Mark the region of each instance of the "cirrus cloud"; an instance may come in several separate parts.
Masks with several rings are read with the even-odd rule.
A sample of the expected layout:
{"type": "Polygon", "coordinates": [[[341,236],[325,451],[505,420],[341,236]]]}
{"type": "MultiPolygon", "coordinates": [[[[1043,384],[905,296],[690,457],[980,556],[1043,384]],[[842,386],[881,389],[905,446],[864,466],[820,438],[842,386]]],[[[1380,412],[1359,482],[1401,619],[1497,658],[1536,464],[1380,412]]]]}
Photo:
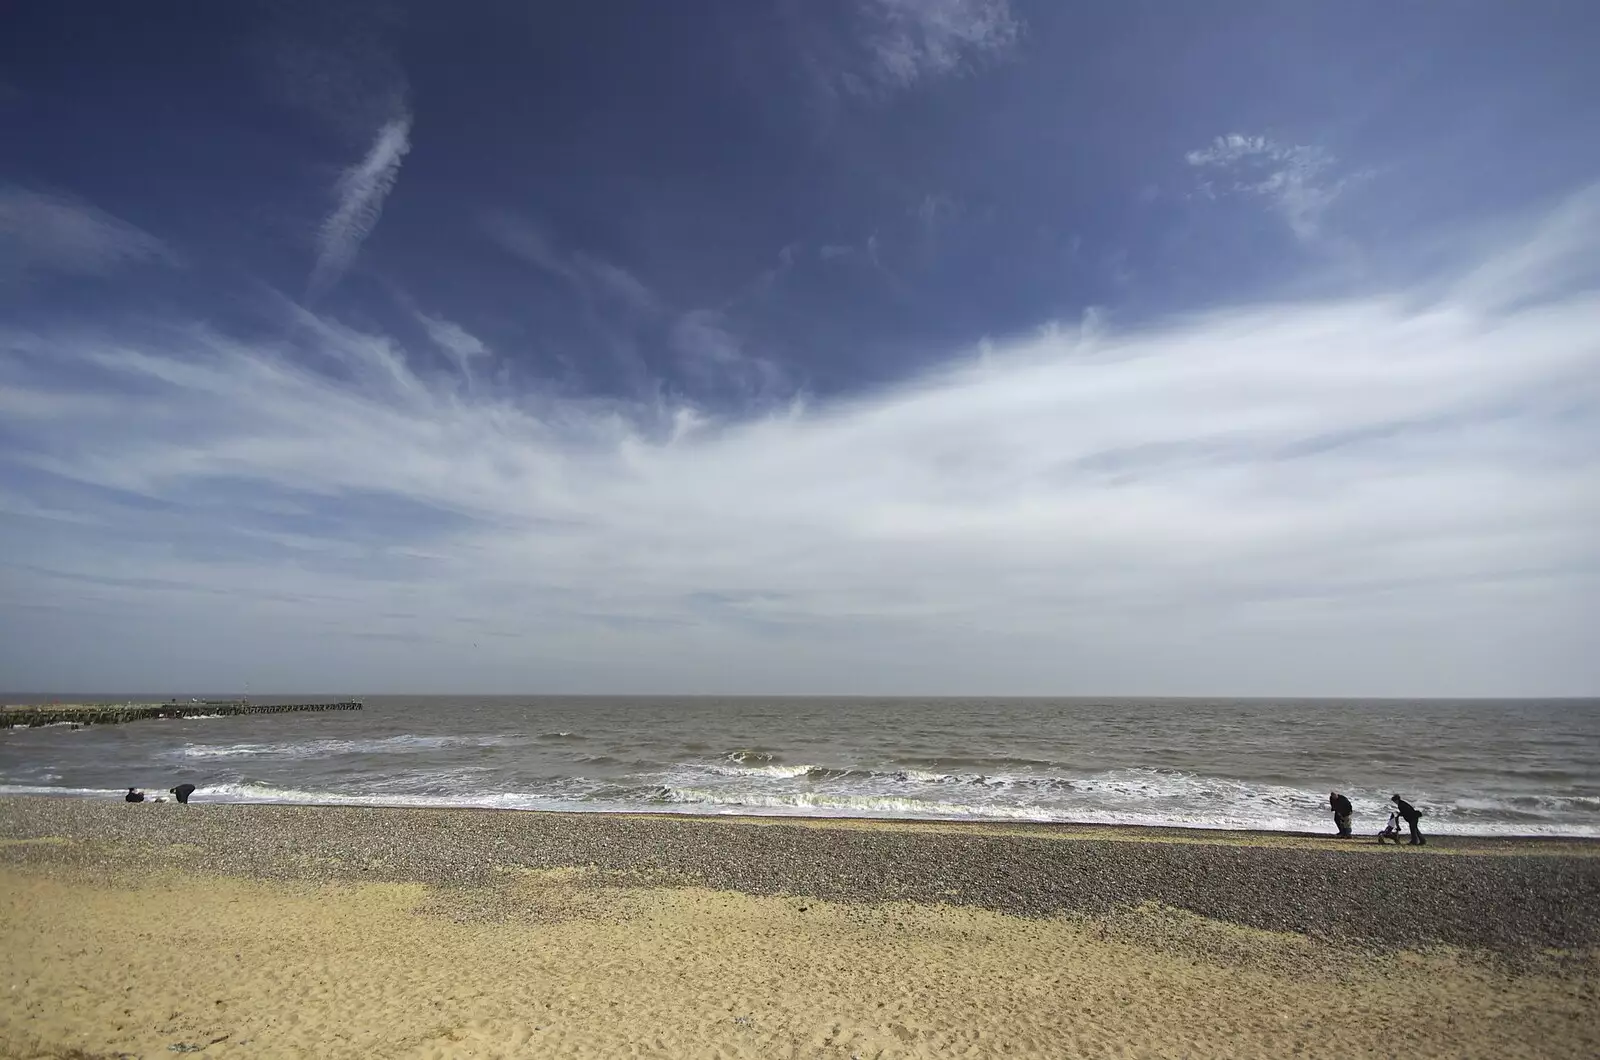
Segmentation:
{"type": "MultiPolygon", "coordinates": [[[[1577,631],[1593,628],[1600,555],[1592,530],[1600,516],[1600,287],[1571,284],[1572,226],[1600,236],[1600,198],[1590,193],[1567,205],[1559,233],[1544,226],[1449,280],[1433,277],[1406,290],[1220,309],[1134,330],[1060,328],[1005,342],[873,395],[722,420],[686,407],[572,399],[487,385],[466,392],[423,375],[395,340],[305,313],[283,343],[245,342],[189,322],[143,344],[78,330],[5,334],[0,359],[23,442],[7,451],[8,602],[48,600],[85,623],[154,615],[207,640],[271,631],[275,650],[298,650],[306,681],[351,671],[397,687],[431,687],[426,671],[472,649],[476,687],[704,691],[1074,691],[1401,694],[1583,693],[1600,677],[1577,631]],[[85,419],[79,403],[108,388],[131,395],[114,421],[85,419]],[[51,520],[52,510],[98,520],[105,530],[60,522],[49,536],[14,529],[51,520]],[[1481,280],[1499,261],[1506,284],[1486,298],[1481,280]]],[[[42,630],[9,611],[2,639],[24,654],[42,630]]],[[[434,323],[434,340],[465,351],[463,332],[434,323]]],[[[142,633],[106,650],[133,654],[142,633]]]]}
{"type": "Polygon", "coordinates": [[[869,25],[867,39],[877,77],[887,86],[905,88],[921,81],[953,74],[984,58],[1003,53],[1015,45],[1023,30],[1020,22],[1013,14],[1007,0],[863,0],[860,8],[869,25]]]}
{"type": "Polygon", "coordinates": [[[82,275],[102,275],[135,261],[174,261],[174,255],[160,239],[71,196],[34,191],[15,186],[0,186],[0,281],[43,272],[57,272],[82,275]]]}
{"type": "MultiPolygon", "coordinates": [[[[1299,240],[1310,242],[1321,236],[1323,216],[1346,188],[1349,179],[1333,177],[1337,159],[1317,146],[1284,144],[1265,136],[1234,133],[1215,138],[1209,146],[1187,152],[1185,159],[1191,167],[1220,174],[1223,192],[1258,197],[1268,202],[1299,240]]],[[[1200,186],[1208,194],[1216,194],[1217,183],[1209,179],[1200,186]]]]}
{"type": "Polygon", "coordinates": [[[401,165],[410,148],[410,116],[406,115],[384,123],[363,161],[344,171],[337,184],[337,206],[321,226],[318,239],[318,255],[308,286],[309,297],[314,298],[326,293],[340,280],[353,263],[361,245],[377,225],[386,199],[397,182],[401,165]]]}

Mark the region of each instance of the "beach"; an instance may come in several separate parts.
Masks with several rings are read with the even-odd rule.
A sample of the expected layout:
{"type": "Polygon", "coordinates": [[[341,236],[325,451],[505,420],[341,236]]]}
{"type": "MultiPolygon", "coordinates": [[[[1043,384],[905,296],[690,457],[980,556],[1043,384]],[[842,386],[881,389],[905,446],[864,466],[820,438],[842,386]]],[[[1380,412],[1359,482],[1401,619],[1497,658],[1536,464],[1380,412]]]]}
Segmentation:
{"type": "Polygon", "coordinates": [[[0,1049],[19,1057],[205,1056],[404,1057],[623,1056],[830,1057],[1041,1056],[1591,1056],[1600,1050],[1600,842],[1441,837],[1416,850],[1297,834],[1066,826],[561,814],[460,809],[144,804],[62,798],[0,798],[0,870],[6,898],[0,1049]]]}

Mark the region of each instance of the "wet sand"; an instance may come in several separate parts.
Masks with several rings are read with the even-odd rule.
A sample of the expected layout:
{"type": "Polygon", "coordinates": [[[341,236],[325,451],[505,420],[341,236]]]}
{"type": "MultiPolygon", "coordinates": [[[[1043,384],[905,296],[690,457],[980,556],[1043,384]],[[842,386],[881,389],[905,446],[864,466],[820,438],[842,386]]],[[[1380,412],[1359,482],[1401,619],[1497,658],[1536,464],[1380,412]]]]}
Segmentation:
{"type": "Polygon", "coordinates": [[[1418,850],[1310,837],[1113,829],[597,816],[474,811],[100,803],[66,799],[0,798],[0,878],[7,896],[0,995],[0,1054],[19,1056],[579,1056],[911,1057],[916,1056],[1591,1056],[1600,1052],[1600,843],[1437,840],[1418,850]]]}

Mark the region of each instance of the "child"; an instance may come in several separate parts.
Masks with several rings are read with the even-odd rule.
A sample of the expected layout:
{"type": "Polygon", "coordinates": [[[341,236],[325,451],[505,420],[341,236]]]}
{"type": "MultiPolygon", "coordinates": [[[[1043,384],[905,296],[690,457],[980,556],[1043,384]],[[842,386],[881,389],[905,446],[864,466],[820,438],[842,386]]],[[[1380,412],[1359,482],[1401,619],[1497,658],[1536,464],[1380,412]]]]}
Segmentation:
{"type": "Polygon", "coordinates": [[[1378,835],[1378,841],[1381,846],[1385,839],[1392,839],[1398,846],[1400,842],[1401,826],[1400,812],[1396,811],[1390,813],[1387,825],[1378,835]]]}

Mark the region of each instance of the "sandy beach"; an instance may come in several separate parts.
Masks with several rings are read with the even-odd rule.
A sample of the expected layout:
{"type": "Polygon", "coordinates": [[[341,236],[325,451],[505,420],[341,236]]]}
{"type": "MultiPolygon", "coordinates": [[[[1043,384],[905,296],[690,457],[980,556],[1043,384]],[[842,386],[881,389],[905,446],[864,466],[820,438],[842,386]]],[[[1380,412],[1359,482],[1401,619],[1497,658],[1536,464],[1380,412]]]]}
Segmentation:
{"type": "Polygon", "coordinates": [[[216,1056],[313,1057],[713,1056],[734,1057],[1141,1056],[1592,1056],[1600,1049],[1600,843],[1439,838],[1416,850],[1306,836],[1087,828],[567,815],[485,811],[102,803],[70,799],[0,798],[0,872],[6,896],[0,1054],[22,1057],[216,1056]]]}

